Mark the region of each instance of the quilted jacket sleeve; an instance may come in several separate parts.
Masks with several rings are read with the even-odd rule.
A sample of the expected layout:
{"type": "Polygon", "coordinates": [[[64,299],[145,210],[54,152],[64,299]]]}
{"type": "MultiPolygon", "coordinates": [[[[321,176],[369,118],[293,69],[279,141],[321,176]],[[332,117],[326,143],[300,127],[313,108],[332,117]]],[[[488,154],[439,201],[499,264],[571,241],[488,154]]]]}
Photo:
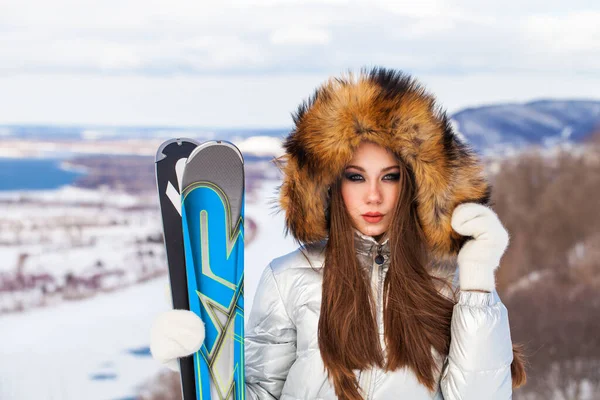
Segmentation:
{"type": "Polygon", "coordinates": [[[445,363],[440,384],[442,393],[445,400],[468,400],[475,399],[504,400],[512,398],[511,363],[513,359],[512,347],[507,310],[495,291],[491,293],[460,291],[458,302],[454,308],[451,325],[451,340],[449,354],[445,363]]]}
{"type": "Polygon", "coordinates": [[[276,399],[280,397],[289,370],[296,358],[296,329],[285,308],[271,264],[265,268],[260,279],[246,328],[245,337],[245,365],[246,399],[276,399]]]}

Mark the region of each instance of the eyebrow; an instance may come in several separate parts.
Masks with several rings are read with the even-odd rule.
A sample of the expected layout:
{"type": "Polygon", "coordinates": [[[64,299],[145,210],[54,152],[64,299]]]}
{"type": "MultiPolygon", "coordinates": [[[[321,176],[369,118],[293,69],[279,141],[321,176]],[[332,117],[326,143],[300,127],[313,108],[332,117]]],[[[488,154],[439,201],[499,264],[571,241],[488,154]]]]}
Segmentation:
{"type": "MultiPolygon", "coordinates": [[[[353,165],[349,165],[345,168],[354,168],[363,172],[367,172],[363,168],[358,166],[353,165]]],[[[394,165],[382,169],[381,172],[384,172],[393,169],[399,168],[399,166],[398,165],[394,165]]]]}

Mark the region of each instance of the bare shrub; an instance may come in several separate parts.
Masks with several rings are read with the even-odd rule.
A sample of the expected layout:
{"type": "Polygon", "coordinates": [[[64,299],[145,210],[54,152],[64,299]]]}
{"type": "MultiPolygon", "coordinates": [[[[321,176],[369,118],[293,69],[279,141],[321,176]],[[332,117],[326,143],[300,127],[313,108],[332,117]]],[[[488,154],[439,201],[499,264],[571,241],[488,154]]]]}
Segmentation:
{"type": "Polygon", "coordinates": [[[593,142],[584,148],[573,151],[563,150],[554,155],[532,151],[504,161],[493,178],[493,207],[510,234],[511,241],[497,274],[498,289],[509,311],[513,341],[525,344],[529,364],[527,386],[515,392],[515,399],[600,399],[600,213],[598,207],[600,195],[600,167],[598,146],[593,142]]]}
{"type": "Polygon", "coordinates": [[[180,377],[179,373],[171,371],[164,371],[144,384],[140,389],[137,399],[140,400],[182,400],[180,377]]]}
{"type": "Polygon", "coordinates": [[[498,271],[498,285],[501,290],[511,283],[532,271],[549,268],[558,272],[563,272],[569,263],[569,252],[581,242],[600,232],[600,213],[598,209],[598,200],[600,196],[600,164],[587,162],[585,158],[562,151],[555,157],[545,157],[538,152],[528,153],[516,159],[509,159],[503,163],[498,174],[492,178],[493,190],[493,207],[500,217],[511,237],[511,243],[502,261],[502,267],[498,271]]]}

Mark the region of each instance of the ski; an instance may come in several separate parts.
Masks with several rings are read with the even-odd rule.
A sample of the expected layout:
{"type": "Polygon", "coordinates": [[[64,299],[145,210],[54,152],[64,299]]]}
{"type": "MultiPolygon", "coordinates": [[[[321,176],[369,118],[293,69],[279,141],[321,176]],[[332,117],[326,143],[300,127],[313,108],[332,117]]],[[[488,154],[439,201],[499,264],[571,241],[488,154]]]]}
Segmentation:
{"type": "MultiPolygon", "coordinates": [[[[199,143],[191,139],[180,138],[166,141],[158,149],[155,160],[156,178],[163,228],[164,239],[168,265],[171,293],[174,309],[190,310],[188,297],[181,211],[181,183],[186,160],[199,143]]],[[[181,385],[182,389],[182,399],[187,400],[196,399],[196,384],[193,357],[180,358],[181,385]]]]}
{"type": "Polygon", "coordinates": [[[243,293],[244,271],[244,159],[238,148],[230,142],[220,140],[205,142],[197,146],[186,161],[182,180],[181,205],[189,308],[201,317],[205,324],[206,336],[201,349],[193,355],[197,394],[195,399],[244,400],[244,310],[243,293]]]}

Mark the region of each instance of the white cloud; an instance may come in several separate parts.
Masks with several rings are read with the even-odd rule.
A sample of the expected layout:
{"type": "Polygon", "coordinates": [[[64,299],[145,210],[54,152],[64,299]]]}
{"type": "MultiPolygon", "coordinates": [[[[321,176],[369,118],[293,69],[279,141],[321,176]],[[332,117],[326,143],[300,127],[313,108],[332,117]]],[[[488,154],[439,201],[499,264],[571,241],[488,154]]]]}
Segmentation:
{"type": "Polygon", "coordinates": [[[292,5],[323,4],[343,4],[348,3],[348,0],[227,0],[223,2],[226,4],[232,4],[237,6],[250,7],[254,7],[258,6],[265,7],[281,6],[286,5],[292,5]]]}
{"type": "Polygon", "coordinates": [[[399,15],[417,18],[426,18],[437,17],[443,15],[447,16],[456,15],[452,8],[442,0],[423,0],[401,1],[380,0],[376,0],[372,3],[383,9],[399,15]]]}
{"type": "Polygon", "coordinates": [[[435,76],[442,82],[465,82],[464,88],[454,86],[450,104],[469,104],[508,98],[511,90],[523,98],[549,94],[539,82],[551,80],[566,96],[570,84],[572,96],[592,94],[580,81],[587,78],[596,94],[600,92],[595,84],[600,77],[600,4],[583,0],[527,0],[506,2],[502,5],[474,0],[373,1],[317,0],[209,0],[105,0],[101,2],[82,2],[78,0],[0,0],[0,101],[3,121],[73,121],[145,123],[144,121],[226,125],[277,125],[288,119],[300,99],[309,95],[318,82],[330,75],[365,66],[380,65],[403,69],[420,77],[435,76]],[[211,113],[203,114],[189,104],[200,105],[211,113]],[[232,103],[242,111],[230,118],[232,103]],[[485,80],[474,79],[485,75],[491,86],[485,89],[485,80]]]}
{"type": "Polygon", "coordinates": [[[279,45],[311,45],[309,44],[322,45],[327,44],[331,42],[331,34],[327,31],[323,29],[298,26],[294,26],[275,30],[270,37],[271,43],[279,45]]]}
{"type": "Polygon", "coordinates": [[[96,66],[100,69],[133,69],[139,67],[141,63],[141,59],[133,46],[102,40],[86,40],[79,38],[63,38],[50,43],[46,53],[53,55],[53,67],[60,68],[61,64],[84,68],[90,66],[96,66]],[[57,62],[61,59],[61,63],[57,62]]]}
{"type": "Polygon", "coordinates": [[[260,48],[254,42],[248,42],[237,36],[231,35],[215,36],[202,36],[183,40],[176,43],[173,41],[162,43],[165,48],[172,46],[173,50],[171,56],[176,64],[178,59],[184,65],[188,65],[198,70],[207,69],[229,68],[233,67],[242,66],[246,67],[253,66],[259,66],[263,64],[265,57],[262,53],[260,48]]]}
{"type": "Polygon", "coordinates": [[[566,6],[554,0],[506,3],[499,9],[493,4],[470,0],[352,1],[248,0],[209,1],[181,0],[175,3],[165,0],[108,0],[92,3],[73,0],[21,0],[0,4],[0,73],[62,73],[145,74],[154,75],[232,73],[295,73],[302,69],[327,71],[344,69],[372,63],[400,66],[410,70],[463,72],[492,70],[512,71],[548,71],[568,68],[589,73],[600,63],[598,32],[599,6],[594,7],[572,0],[570,12],[562,12],[566,6]],[[576,51],[586,54],[572,61],[562,56],[576,51]]]}
{"type": "Polygon", "coordinates": [[[558,16],[554,15],[534,15],[527,19],[526,31],[531,35],[531,39],[549,51],[556,53],[583,52],[600,51],[600,11],[590,11],[586,12],[573,12],[563,15],[558,16]]]}

